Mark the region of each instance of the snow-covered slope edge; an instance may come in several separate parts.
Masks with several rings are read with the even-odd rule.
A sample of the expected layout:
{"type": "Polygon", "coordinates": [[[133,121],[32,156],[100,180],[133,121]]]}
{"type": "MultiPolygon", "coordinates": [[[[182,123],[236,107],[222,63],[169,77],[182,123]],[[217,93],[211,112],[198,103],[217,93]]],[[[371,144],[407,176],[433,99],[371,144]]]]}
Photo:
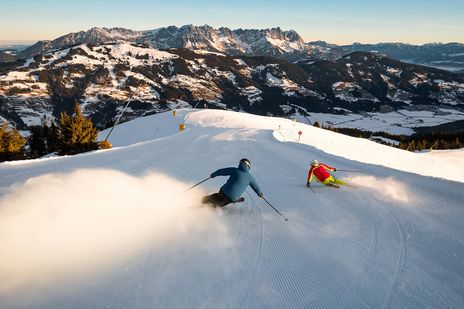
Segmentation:
{"type": "MultiPolygon", "coordinates": [[[[424,152],[415,153],[379,144],[363,138],[356,138],[281,118],[274,118],[227,111],[209,110],[192,113],[187,122],[193,125],[211,126],[227,128],[273,130],[274,137],[280,141],[287,142],[298,142],[298,132],[301,131],[300,143],[312,146],[325,152],[359,162],[380,165],[425,176],[431,176],[455,181],[464,182],[464,149],[457,150],[424,152]]],[[[308,162],[313,159],[318,159],[308,157],[308,162]]]]}
{"type": "MultiPolygon", "coordinates": [[[[120,148],[46,160],[0,164],[0,308],[378,308],[462,308],[464,303],[464,269],[462,264],[464,231],[463,183],[418,175],[376,165],[353,161],[315,148],[313,143],[281,142],[274,137],[276,129],[292,138],[299,125],[282,119],[213,111],[192,112],[180,111],[177,117],[170,114],[155,115],[118,126],[109,140],[120,148]],[[225,180],[224,176],[211,179],[192,190],[181,194],[186,188],[205,178],[217,168],[235,165],[243,156],[252,160],[252,172],[268,200],[290,220],[286,222],[249,188],[244,192],[245,202],[220,209],[198,208],[201,196],[218,190],[225,180]],[[335,189],[314,184],[313,193],[304,186],[309,157],[331,164],[338,168],[363,169],[367,175],[358,175],[337,171],[336,175],[358,186],[335,189]],[[187,118],[187,130],[179,133],[177,125],[187,118]]],[[[304,134],[316,133],[326,138],[321,147],[335,138],[323,131],[304,129],[304,134]]],[[[351,140],[341,138],[340,142],[349,149],[351,140]]]]}
{"type": "MultiPolygon", "coordinates": [[[[431,176],[455,181],[464,182],[464,149],[454,150],[441,150],[418,152],[411,152],[384,145],[362,138],[357,138],[286,119],[277,117],[269,117],[223,110],[204,110],[182,109],[177,111],[176,121],[172,121],[171,111],[137,119],[119,125],[114,136],[110,139],[113,145],[119,147],[163,137],[178,133],[178,125],[186,118],[187,128],[194,126],[225,128],[244,130],[271,130],[275,138],[282,142],[296,142],[314,147],[328,153],[355,161],[388,167],[425,176],[431,176]],[[302,131],[302,136],[298,138],[298,131],[302,131]]],[[[105,139],[110,129],[100,132],[100,139],[105,139]]],[[[314,158],[308,158],[308,162],[314,158]]]]}

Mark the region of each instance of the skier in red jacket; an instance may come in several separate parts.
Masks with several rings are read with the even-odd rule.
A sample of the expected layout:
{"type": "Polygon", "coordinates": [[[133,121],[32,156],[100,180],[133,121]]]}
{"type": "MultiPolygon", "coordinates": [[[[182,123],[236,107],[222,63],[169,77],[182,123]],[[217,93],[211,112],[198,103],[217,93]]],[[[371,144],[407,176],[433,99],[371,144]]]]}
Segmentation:
{"type": "Polygon", "coordinates": [[[336,168],[328,166],[329,165],[319,163],[316,159],[311,162],[311,167],[308,173],[307,181],[306,186],[310,188],[310,184],[313,175],[315,176],[316,180],[323,184],[327,186],[340,187],[337,185],[345,185],[346,183],[345,182],[338,179],[336,179],[330,174],[326,171],[336,171],[336,168]]]}

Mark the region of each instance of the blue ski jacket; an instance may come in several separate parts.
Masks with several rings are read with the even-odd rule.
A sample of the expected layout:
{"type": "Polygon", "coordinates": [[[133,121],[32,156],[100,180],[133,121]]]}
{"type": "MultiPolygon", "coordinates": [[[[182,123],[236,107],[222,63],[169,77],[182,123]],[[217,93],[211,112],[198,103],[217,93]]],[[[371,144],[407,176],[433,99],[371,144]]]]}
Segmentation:
{"type": "Polygon", "coordinates": [[[212,179],[217,176],[230,176],[226,183],[220,188],[228,198],[234,202],[237,201],[246,189],[249,184],[258,195],[262,195],[262,192],[253,176],[249,172],[249,168],[245,163],[241,162],[237,168],[233,167],[225,168],[217,170],[211,174],[212,179]]]}

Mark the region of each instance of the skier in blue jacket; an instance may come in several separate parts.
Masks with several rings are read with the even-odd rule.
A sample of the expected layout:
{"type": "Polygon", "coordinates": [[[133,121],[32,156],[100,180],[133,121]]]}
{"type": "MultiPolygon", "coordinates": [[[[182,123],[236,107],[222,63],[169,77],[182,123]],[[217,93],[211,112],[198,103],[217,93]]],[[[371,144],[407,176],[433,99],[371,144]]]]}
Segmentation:
{"type": "Polygon", "coordinates": [[[240,160],[238,168],[233,167],[225,168],[217,170],[210,175],[211,179],[217,176],[230,176],[226,183],[220,188],[219,192],[206,196],[202,200],[203,204],[211,204],[215,207],[223,207],[230,203],[243,202],[244,198],[241,196],[249,184],[259,197],[263,198],[263,192],[262,192],[253,176],[249,172],[251,165],[250,160],[243,158],[245,159],[240,160]]]}

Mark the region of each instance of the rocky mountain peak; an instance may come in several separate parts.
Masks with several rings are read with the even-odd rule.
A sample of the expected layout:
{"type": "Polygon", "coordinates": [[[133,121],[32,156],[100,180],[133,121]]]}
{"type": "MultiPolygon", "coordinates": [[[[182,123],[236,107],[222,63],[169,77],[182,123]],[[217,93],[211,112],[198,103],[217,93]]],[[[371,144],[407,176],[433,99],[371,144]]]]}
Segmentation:
{"type": "Polygon", "coordinates": [[[232,55],[243,54],[251,56],[272,56],[286,58],[287,54],[293,57],[300,54],[304,57],[311,49],[307,47],[299,34],[293,30],[284,31],[280,27],[264,29],[240,29],[232,30],[226,27],[216,29],[208,25],[197,26],[190,24],[179,27],[173,26],[144,31],[137,31],[121,28],[106,28],[94,27],[89,30],[66,34],[52,41],[41,41],[18,54],[19,58],[26,59],[51,49],[57,49],[80,44],[91,44],[96,45],[111,42],[130,42],[144,43],[160,49],[179,48],[200,49],[209,51],[220,52],[232,55]]]}

